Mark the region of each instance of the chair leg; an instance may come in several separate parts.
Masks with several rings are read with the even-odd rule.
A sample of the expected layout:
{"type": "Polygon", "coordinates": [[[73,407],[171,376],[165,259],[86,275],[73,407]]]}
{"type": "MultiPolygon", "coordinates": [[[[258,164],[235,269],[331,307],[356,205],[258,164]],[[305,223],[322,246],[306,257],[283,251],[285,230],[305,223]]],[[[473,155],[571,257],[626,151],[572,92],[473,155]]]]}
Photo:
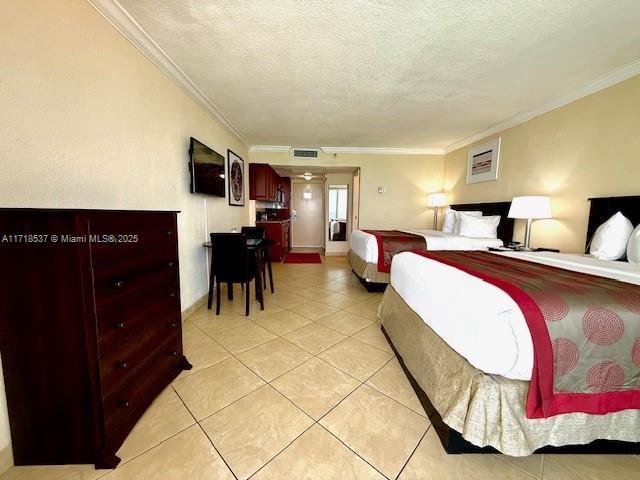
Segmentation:
{"type": "Polygon", "coordinates": [[[266,261],[268,270],[270,286],[271,293],[274,293],[274,287],[272,271],[272,267],[269,255],[267,251],[266,261]]]}
{"type": "Polygon", "coordinates": [[[221,285],[219,281],[217,282],[216,293],[216,298],[217,302],[216,305],[216,315],[220,315],[221,299],[221,285]]]}
{"type": "Polygon", "coordinates": [[[246,291],[245,308],[246,312],[245,313],[246,316],[249,316],[250,310],[250,284],[251,283],[247,282],[246,287],[246,291]]]}
{"type": "Polygon", "coordinates": [[[211,272],[209,281],[208,300],[207,307],[210,311],[212,307],[213,294],[214,286],[214,276],[213,272],[211,272]]]}
{"type": "Polygon", "coordinates": [[[266,271],[264,263],[262,263],[262,290],[266,289],[266,271]]]}
{"type": "Polygon", "coordinates": [[[229,282],[228,281],[227,286],[228,300],[233,301],[233,283],[229,282]]]}

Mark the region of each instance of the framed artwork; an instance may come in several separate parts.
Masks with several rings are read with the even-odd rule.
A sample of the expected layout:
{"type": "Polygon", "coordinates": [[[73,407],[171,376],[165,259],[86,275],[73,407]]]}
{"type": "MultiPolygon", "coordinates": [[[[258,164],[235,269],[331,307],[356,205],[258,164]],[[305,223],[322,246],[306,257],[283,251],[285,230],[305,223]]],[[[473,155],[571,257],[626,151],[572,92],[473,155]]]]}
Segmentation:
{"type": "Polygon", "coordinates": [[[500,153],[501,137],[486,143],[474,147],[470,149],[468,155],[467,174],[466,183],[469,184],[490,181],[494,181],[498,179],[498,170],[500,153]]]}
{"type": "Polygon", "coordinates": [[[228,175],[228,180],[229,192],[228,201],[230,206],[244,206],[245,195],[244,188],[244,162],[242,158],[229,149],[227,151],[228,175]]]}

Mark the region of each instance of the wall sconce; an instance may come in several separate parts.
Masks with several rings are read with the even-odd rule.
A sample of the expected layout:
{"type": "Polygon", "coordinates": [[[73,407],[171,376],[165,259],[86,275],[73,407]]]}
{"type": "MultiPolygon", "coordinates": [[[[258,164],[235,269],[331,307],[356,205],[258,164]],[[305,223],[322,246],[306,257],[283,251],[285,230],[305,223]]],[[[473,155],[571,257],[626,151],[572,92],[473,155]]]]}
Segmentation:
{"type": "Polygon", "coordinates": [[[433,230],[437,230],[438,216],[438,209],[446,205],[446,197],[444,193],[440,192],[435,192],[437,193],[432,193],[428,194],[428,206],[434,209],[434,219],[433,230]]]}
{"type": "Polygon", "coordinates": [[[312,198],[312,192],[310,191],[307,191],[303,192],[303,198],[306,200],[311,200],[312,198]]]}

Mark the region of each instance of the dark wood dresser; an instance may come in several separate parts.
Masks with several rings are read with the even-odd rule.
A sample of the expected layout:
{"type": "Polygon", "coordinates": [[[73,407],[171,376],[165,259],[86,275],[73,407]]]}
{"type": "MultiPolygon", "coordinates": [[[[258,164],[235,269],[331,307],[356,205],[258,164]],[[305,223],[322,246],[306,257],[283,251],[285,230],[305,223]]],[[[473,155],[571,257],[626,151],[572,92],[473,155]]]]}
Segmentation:
{"type": "Polygon", "coordinates": [[[8,406],[15,465],[95,463],[97,467],[114,467],[120,462],[115,453],[137,421],[157,395],[183,370],[192,368],[183,355],[178,260],[177,212],[138,211],[0,209],[0,345],[8,406]]]}

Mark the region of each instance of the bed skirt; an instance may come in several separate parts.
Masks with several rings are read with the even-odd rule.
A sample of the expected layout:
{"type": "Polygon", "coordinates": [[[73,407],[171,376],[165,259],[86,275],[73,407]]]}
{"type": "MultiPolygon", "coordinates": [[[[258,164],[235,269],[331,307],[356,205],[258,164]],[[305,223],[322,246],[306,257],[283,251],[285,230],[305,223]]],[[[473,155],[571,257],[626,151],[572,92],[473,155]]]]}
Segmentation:
{"type": "Polygon", "coordinates": [[[640,410],[627,410],[605,415],[592,415],[580,413],[565,414],[543,419],[528,419],[525,415],[525,403],[529,382],[509,379],[496,375],[487,374],[475,368],[437,335],[402,299],[392,286],[387,287],[379,308],[378,315],[386,333],[401,357],[405,365],[419,386],[426,394],[446,425],[461,434],[464,439],[480,447],[490,446],[505,454],[513,456],[526,456],[545,446],[586,445],[597,439],[602,439],[635,442],[640,442],[640,410]]]}
{"type": "Polygon", "coordinates": [[[369,263],[361,258],[350,249],[347,254],[347,259],[353,270],[364,282],[383,284],[388,284],[390,281],[390,274],[388,273],[378,271],[377,263],[369,263]]]}

